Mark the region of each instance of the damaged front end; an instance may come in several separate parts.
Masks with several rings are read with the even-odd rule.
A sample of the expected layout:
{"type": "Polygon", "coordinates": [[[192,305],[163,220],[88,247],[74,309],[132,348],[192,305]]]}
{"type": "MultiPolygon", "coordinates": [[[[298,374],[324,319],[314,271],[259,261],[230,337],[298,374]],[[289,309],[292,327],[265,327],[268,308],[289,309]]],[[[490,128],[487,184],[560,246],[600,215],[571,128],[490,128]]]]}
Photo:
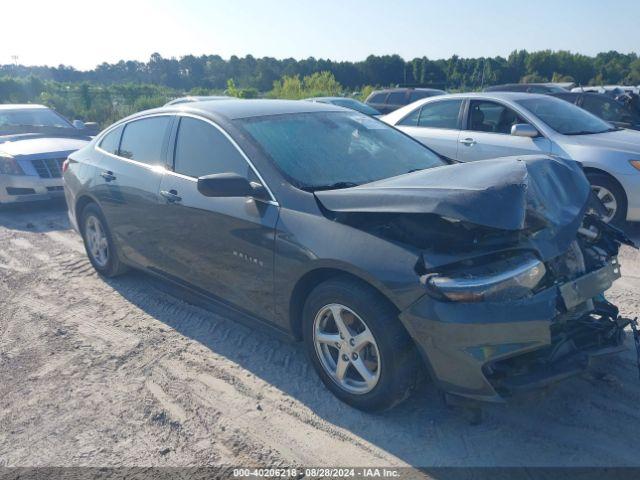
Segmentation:
{"type": "Polygon", "coordinates": [[[618,352],[624,348],[624,329],[631,321],[619,316],[618,309],[604,299],[603,294],[621,274],[617,259],[619,234],[613,227],[600,223],[601,230],[589,229],[595,236],[578,234],[567,250],[560,255],[543,261],[530,252],[512,251],[469,260],[437,269],[441,273],[427,272],[420,277],[429,293],[400,315],[419,345],[432,370],[433,376],[447,392],[480,400],[499,401],[520,391],[538,387],[560,380],[584,370],[595,357],[618,352]]]}
{"type": "Polygon", "coordinates": [[[415,271],[427,294],[399,315],[422,353],[434,379],[447,393],[480,400],[499,401],[519,391],[545,385],[584,370],[593,358],[623,350],[624,330],[631,320],[620,317],[617,308],[605,300],[603,294],[621,274],[617,258],[620,244],[634,245],[620,230],[602,222],[594,212],[598,207],[580,167],[573,162],[543,157],[506,159],[453,166],[415,176],[407,176],[340,191],[317,193],[319,201],[333,219],[415,249],[418,253],[415,271]]]}

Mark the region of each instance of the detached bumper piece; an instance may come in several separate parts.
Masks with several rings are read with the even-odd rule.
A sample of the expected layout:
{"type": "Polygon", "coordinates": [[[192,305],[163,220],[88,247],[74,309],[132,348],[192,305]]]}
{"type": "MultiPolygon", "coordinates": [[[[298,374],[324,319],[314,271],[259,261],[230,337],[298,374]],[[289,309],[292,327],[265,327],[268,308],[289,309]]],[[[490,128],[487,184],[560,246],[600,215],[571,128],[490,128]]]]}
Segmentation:
{"type": "Polygon", "coordinates": [[[615,280],[621,277],[621,274],[617,259],[618,258],[612,257],[609,264],[597,270],[591,272],[573,281],[564,284],[559,287],[559,291],[564,303],[565,308],[568,310],[575,308],[589,299],[597,296],[602,292],[610,288],[615,280]]]}
{"type": "Polygon", "coordinates": [[[552,333],[551,344],[547,347],[522,355],[488,363],[483,368],[486,377],[500,396],[508,397],[520,392],[543,387],[582,372],[588,368],[594,358],[625,351],[624,340],[625,336],[624,328],[631,323],[630,319],[617,316],[617,309],[610,304],[602,303],[592,312],[570,322],[553,324],[551,328],[552,333]]]}

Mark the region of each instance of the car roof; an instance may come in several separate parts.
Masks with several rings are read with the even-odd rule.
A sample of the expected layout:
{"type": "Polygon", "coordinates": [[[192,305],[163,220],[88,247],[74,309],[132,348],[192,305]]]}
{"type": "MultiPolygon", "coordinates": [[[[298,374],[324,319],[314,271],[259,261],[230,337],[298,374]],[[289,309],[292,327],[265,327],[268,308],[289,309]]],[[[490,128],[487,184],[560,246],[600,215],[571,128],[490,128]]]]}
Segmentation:
{"type": "Polygon", "coordinates": [[[558,86],[562,88],[563,85],[571,85],[571,82],[533,82],[529,83],[510,83],[493,85],[486,88],[492,88],[518,86],[528,87],[529,86],[539,86],[554,87],[558,86]]]}
{"type": "Polygon", "coordinates": [[[166,103],[165,105],[171,105],[183,103],[196,102],[203,101],[216,100],[233,99],[234,97],[223,95],[212,95],[208,96],[189,96],[179,97],[172,100],[166,103]]]}
{"type": "Polygon", "coordinates": [[[441,100],[449,98],[491,98],[499,100],[515,101],[523,99],[537,98],[548,98],[550,95],[542,94],[538,94],[523,92],[504,92],[500,91],[496,92],[473,92],[453,94],[449,94],[444,96],[432,97],[423,100],[435,101],[436,99],[441,100]]]}
{"type": "Polygon", "coordinates": [[[321,112],[353,112],[348,109],[327,103],[292,100],[246,99],[235,99],[231,100],[222,100],[193,102],[166,106],[151,110],[140,112],[128,118],[133,118],[148,114],[169,112],[186,112],[223,117],[229,120],[274,115],[321,112]]]}
{"type": "Polygon", "coordinates": [[[553,101],[563,102],[566,101],[544,94],[537,94],[522,92],[506,92],[501,91],[497,92],[474,92],[451,94],[442,95],[429,97],[418,100],[408,105],[402,107],[384,116],[389,122],[393,124],[403,118],[415,109],[419,108],[426,104],[436,102],[444,101],[452,99],[468,99],[491,100],[510,102],[516,102],[519,100],[540,98],[541,99],[553,99],[553,101]]]}
{"type": "Polygon", "coordinates": [[[4,110],[25,109],[50,109],[47,106],[39,104],[0,104],[0,110],[4,110]]]}
{"type": "Polygon", "coordinates": [[[419,87],[393,87],[389,88],[378,89],[371,92],[373,93],[390,92],[420,91],[441,92],[445,90],[433,88],[419,87]]]}
{"type": "Polygon", "coordinates": [[[311,97],[304,100],[311,101],[319,101],[326,100],[324,101],[341,100],[348,100],[359,101],[357,100],[349,97],[331,96],[327,96],[323,97],[311,97]]]}

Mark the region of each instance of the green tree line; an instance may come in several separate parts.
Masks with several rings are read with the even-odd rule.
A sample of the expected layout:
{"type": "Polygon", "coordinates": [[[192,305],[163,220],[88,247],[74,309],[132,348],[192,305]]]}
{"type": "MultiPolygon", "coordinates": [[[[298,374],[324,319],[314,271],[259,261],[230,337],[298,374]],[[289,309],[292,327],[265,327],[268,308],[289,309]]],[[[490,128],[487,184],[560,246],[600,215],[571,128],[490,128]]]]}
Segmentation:
{"type": "Polygon", "coordinates": [[[263,92],[271,90],[274,82],[286,76],[306,76],[321,72],[330,72],[341,85],[352,91],[364,85],[429,84],[451,90],[476,89],[489,84],[528,81],[547,81],[566,79],[582,84],[640,84],[640,59],[636,53],[624,54],[612,51],[590,56],[564,51],[547,50],[532,52],[516,50],[506,57],[463,58],[455,55],[447,59],[434,60],[423,57],[406,61],[398,55],[370,56],[362,61],[352,62],[310,58],[298,60],[292,58],[278,59],[269,57],[255,58],[250,55],[243,57],[232,56],[227,61],[218,55],[186,56],[178,58],[165,58],[155,52],[147,62],[121,60],[116,63],[102,63],[92,70],[82,71],[63,65],[57,67],[9,65],[0,65],[0,75],[25,78],[31,75],[41,79],[60,82],[104,84],[138,83],[160,85],[183,91],[199,88],[224,90],[230,78],[238,88],[248,88],[263,92]]]}
{"type": "Polygon", "coordinates": [[[92,70],[82,71],[63,65],[56,67],[30,67],[18,65],[0,65],[0,103],[44,103],[54,108],[67,117],[99,122],[103,126],[134,112],[162,105],[171,99],[187,94],[196,95],[224,94],[241,98],[267,97],[296,99],[325,95],[355,95],[364,98],[373,88],[401,84],[428,85],[453,91],[472,90],[499,83],[548,81],[571,81],[584,85],[619,84],[640,85],[640,59],[635,53],[623,54],[613,51],[591,56],[551,50],[533,52],[518,49],[507,57],[479,58],[462,58],[455,55],[448,59],[432,60],[425,57],[406,61],[397,55],[371,56],[360,62],[340,62],[310,58],[304,60],[244,57],[233,56],[227,61],[216,55],[165,59],[160,54],[153,54],[148,62],[123,61],[113,64],[104,63],[92,70]]]}

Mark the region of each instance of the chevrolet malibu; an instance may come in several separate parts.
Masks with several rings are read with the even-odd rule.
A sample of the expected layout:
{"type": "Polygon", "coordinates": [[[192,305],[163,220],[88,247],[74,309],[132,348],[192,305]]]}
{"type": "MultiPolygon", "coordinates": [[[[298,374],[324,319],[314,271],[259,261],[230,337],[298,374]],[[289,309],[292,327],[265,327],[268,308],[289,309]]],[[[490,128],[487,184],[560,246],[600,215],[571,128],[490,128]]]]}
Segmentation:
{"type": "Polygon", "coordinates": [[[135,267],[203,295],[304,342],[310,360],[326,387],[347,404],[366,410],[386,409],[406,398],[418,382],[427,374],[453,399],[500,401],[527,387],[548,383],[584,369],[591,358],[621,350],[627,321],[601,294],[621,275],[616,256],[624,235],[589,212],[592,208],[590,186],[577,163],[538,155],[453,165],[405,134],[369,116],[329,104],[270,100],[224,100],[165,107],[136,114],[109,127],[84,148],[68,157],[64,175],[70,220],[83,237],[89,259],[99,273],[110,278],[135,267]]]}
{"type": "Polygon", "coordinates": [[[82,122],[76,121],[75,126],[56,112],[42,105],[21,105],[7,104],[0,106],[0,204],[50,199],[63,196],[63,184],[61,172],[62,164],[69,154],[87,144],[90,140],[89,133],[82,122]]]}

